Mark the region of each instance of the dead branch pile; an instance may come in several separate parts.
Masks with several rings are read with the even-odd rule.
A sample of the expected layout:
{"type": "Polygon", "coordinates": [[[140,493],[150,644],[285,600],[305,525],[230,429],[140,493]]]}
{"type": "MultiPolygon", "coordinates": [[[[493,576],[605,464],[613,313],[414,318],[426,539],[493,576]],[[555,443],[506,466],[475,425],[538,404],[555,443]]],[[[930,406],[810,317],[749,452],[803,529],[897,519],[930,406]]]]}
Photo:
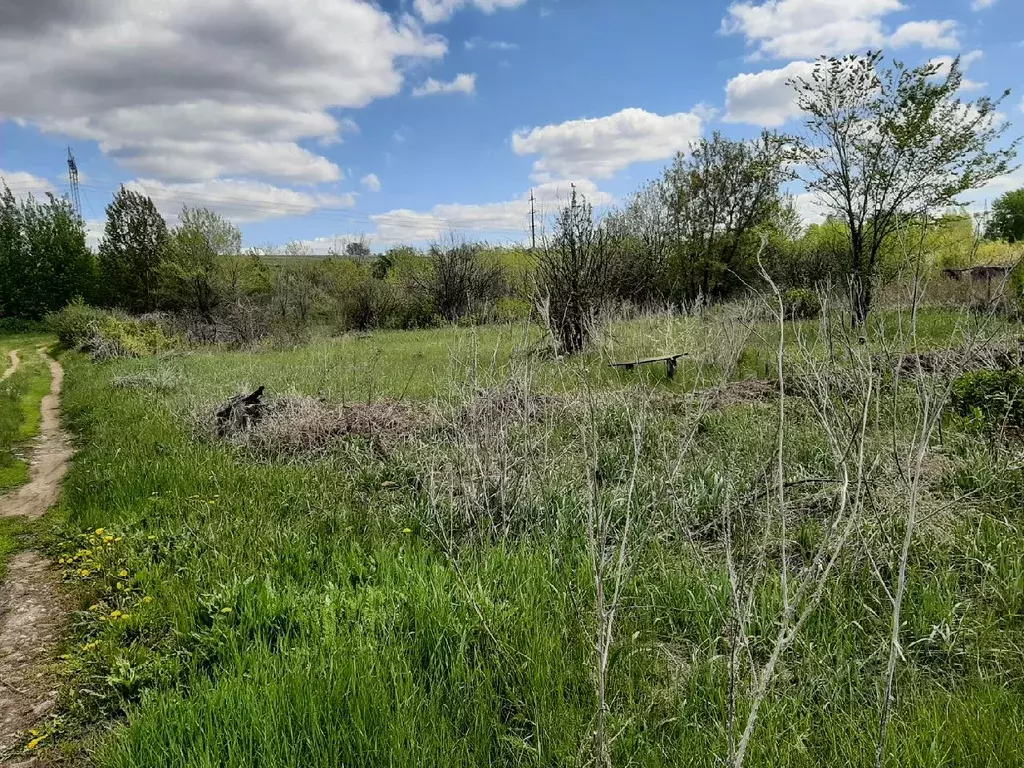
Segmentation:
{"type": "Polygon", "coordinates": [[[235,397],[217,412],[217,436],[262,458],[280,458],[316,457],[326,454],[343,441],[352,437],[362,437],[380,445],[389,445],[413,435],[428,425],[430,421],[428,414],[405,403],[390,401],[349,404],[338,404],[307,396],[288,396],[262,399],[262,387],[252,395],[235,397]]]}

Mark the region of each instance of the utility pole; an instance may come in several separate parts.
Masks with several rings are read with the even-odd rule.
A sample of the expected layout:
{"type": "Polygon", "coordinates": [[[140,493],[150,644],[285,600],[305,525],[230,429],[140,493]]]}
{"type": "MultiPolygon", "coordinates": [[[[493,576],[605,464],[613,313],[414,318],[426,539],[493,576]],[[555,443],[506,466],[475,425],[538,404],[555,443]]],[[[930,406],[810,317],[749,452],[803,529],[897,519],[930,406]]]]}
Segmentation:
{"type": "Polygon", "coordinates": [[[81,200],[79,174],[76,161],[70,146],[69,145],[67,162],[69,171],[69,187],[71,200],[80,219],[83,218],[81,200]]]}
{"type": "Polygon", "coordinates": [[[531,209],[530,213],[531,217],[531,250],[535,250],[536,246],[536,235],[535,212],[535,199],[533,190],[531,190],[531,197],[530,199],[531,209]]]}

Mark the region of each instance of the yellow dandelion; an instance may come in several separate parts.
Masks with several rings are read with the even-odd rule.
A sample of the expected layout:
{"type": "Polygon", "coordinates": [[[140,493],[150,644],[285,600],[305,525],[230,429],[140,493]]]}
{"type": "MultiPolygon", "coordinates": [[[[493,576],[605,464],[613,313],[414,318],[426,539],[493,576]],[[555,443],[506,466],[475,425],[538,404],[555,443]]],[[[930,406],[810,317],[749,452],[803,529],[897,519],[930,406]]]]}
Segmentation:
{"type": "Polygon", "coordinates": [[[153,598],[152,597],[147,595],[147,596],[143,597],[143,598],[142,602],[146,604],[152,603],[153,602],[153,598]]]}
{"type": "Polygon", "coordinates": [[[97,536],[101,536],[105,533],[105,529],[103,528],[98,528],[94,531],[97,536]]]}
{"type": "Polygon", "coordinates": [[[114,537],[108,535],[103,537],[103,542],[108,544],[114,541],[114,537]]]}
{"type": "Polygon", "coordinates": [[[123,613],[119,610],[115,609],[110,615],[110,619],[115,619],[119,618],[122,614],[123,613]]]}
{"type": "Polygon", "coordinates": [[[131,614],[125,613],[120,617],[122,621],[127,621],[131,616],[131,614]]]}
{"type": "Polygon", "coordinates": [[[82,650],[87,652],[95,649],[100,646],[100,641],[93,641],[82,646],[82,650]]]}
{"type": "Polygon", "coordinates": [[[221,613],[224,614],[229,614],[233,611],[231,607],[225,607],[221,609],[221,613]]]}
{"type": "Polygon", "coordinates": [[[26,750],[34,750],[39,744],[42,740],[43,737],[37,737],[30,740],[26,746],[26,750]]]}
{"type": "Polygon", "coordinates": [[[403,528],[403,533],[407,535],[411,535],[413,532],[411,528],[405,528],[404,530],[403,528]]]}
{"type": "Polygon", "coordinates": [[[99,604],[94,604],[90,606],[88,610],[92,612],[99,610],[100,608],[99,604]]]}
{"type": "Polygon", "coordinates": [[[126,569],[122,569],[119,573],[119,577],[123,578],[128,576],[128,573],[126,569]]]}

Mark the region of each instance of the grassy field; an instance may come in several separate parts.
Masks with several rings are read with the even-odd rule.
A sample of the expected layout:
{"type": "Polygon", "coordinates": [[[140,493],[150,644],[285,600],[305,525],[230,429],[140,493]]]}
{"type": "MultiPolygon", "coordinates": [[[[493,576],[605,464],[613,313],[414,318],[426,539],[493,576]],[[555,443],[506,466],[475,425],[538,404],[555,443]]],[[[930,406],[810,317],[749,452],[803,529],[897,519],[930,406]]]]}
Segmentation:
{"type": "Polygon", "coordinates": [[[5,369],[8,363],[7,355],[10,350],[18,349],[21,363],[19,370],[0,385],[0,493],[25,483],[28,479],[28,465],[25,459],[25,444],[38,434],[40,402],[49,389],[50,379],[48,364],[35,352],[38,347],[53,342],[49,337],[41,335],[0,336],[0,369],[5,369]]]}
{"type": "MultiPolygon", "coordinates": [[[[807,322],[787,329],[785,427],[779,440],[779,401],[773,396],[777,329],[735,308],[691,318],[656,317],[612,326],[595,353],[569,362],[546,356],[538,330],[507,327],[378,333],[261,352],[208,351],[98,365],[68,354],[64,414],[81,445],[45,537],[79,603],[59,718],[50,724],[63,750],[96,766],[408,766],[720,765],[734,754],[752,709],[759,708],[743,764],[758,766],[873,765],[887,673],[894,593],[909,503],[921,508],[908,553],[893,703],[884,756],[886,766],[1004,766],[1024,763],[1024,541],[1019,443],[947,413],[940,436],[927,433],[920,491],[911,497],[899,457],[914,443],[927,394],[878,370],[871,361],[899,342],[922,350],[958,346],[978,337],[973,319],[939,312],[922,315],[915,340],[897,331],[909,318],[883,317],[865,344],[834,348],[844,337],[807,322]],[[838,506],[861,498],[857,521],[797,634],[786,645],[761,696],[757,686],[801,583],[814,584],[838,506]],[[216,438],[212,413],[227,397],[259,386],[298,405],[277,418],[270,440],[258,431],[216,438]],[[621,373],[606,363],[664,351],[690,354],[672,383],[659,367],[621,373]],[[775,497],[774,471],[781,455],[786,498],[775,497]],[[853,443],[868,457],[851,464],[853,443]],[[717,395],[691,394],[715,384],[717,395]]],[[[999,322],[987,329],[984,344],[1013,337],[1018,329],[999,322]]]]}

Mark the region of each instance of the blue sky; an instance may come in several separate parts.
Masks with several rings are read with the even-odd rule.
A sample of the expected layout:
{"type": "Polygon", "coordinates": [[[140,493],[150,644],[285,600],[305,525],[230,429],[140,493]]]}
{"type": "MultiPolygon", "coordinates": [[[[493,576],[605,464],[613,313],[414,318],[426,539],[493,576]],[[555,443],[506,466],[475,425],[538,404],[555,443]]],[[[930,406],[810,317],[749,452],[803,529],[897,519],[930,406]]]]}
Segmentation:
{"type": "MultiPolygon", "coordinates": [[[[785,78],[806,72],[815,56],[880,48],[910,64],[963,54],[970,97],[1014,90],[1002,109],[1017,133],[1024,116],[1024,4],[1017,0],[746,0],[731,3],[672,0],[395,0],[381,4],[345,0],[7,0],[0,34],[0,173],[17,194],[67,191],[66,146],[73,146],[83,178],[83,212],[95,239],[111,194],[122,182],[150,193],[172,224],[182,204],[209,206],[240,223],[248,246],[299,240],[318,253],[362,235],[378,250],[400,241],[422,243],[452,231],[497,242],[523,241],[528,229],[531,188],[543,214],[550,214],[574,184],[600,206],[619,202],[699,137],[717,129],[732,137],[754,136],[762,127],[793,128],[794,111],[785,78]]],[[[1024,182],[1019,172],[974,195],[977,204],[1024,182]]],[[[803,197],[800,205],[810,220],[820,212],[803,197]]]]}

